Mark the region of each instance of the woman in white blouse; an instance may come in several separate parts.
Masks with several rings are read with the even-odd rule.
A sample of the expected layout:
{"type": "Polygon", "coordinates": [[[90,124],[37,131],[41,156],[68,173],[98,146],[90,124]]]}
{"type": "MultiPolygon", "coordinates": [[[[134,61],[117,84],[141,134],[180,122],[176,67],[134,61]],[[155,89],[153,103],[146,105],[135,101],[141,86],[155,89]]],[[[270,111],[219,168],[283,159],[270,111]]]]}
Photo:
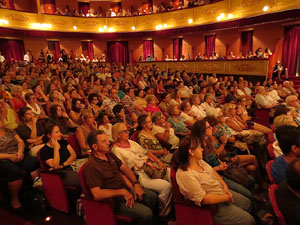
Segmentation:
{"type": "Polygon", "coordinates": [[[251,201],[247,198],[239,194],[228,189],[226,184],[216,171],[203,160],[203,149],[200,145],[200,141],[196,137],[188,136],[183,139],[180,143],[178,151],[174,155],[174,159],[173,161],[175,169],[177,169],[176,176],[177,181],[180,191],[185,197],[194,202],[198,206],[214,204],[218,206],[218,211],[212,215],[215,223],[220,224],[243,225],[255,225],[255,220],[248,212],[251,208],[251,201]]]}

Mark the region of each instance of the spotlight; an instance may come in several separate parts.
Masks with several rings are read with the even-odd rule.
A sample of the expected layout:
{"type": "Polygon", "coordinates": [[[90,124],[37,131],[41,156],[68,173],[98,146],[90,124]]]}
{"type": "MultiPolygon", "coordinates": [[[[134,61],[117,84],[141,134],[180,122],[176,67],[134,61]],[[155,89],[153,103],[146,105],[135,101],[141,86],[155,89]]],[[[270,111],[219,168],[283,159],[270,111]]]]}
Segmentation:
{"type": "Polygon", "coordinates": [[[114,30],[111,28],[109,28],[108,31],[111,32],[114,30]]]}
{"type": "Polygon", "coordinates": [[[162,28],[162,25],[157,25],[156,28],[156,30],[158,30],[162,28]]]}
{"type": "Polygon", "coordinates": [[[193,20],[194,19],[189,19],[188,22],[190,24],[192,24],[193,20]]]}
{"type": "Polygon", "coordinates": [[[103,28],[99,28],[99,32],[103,32],[103,28]]]}
{"type": "Polygon", "coordinates": [[[48,222],[52,220],[52,217],[51,216],[48,216],[45,218],[45,222],[48,222]]]}
{"type": "Polygon", "coordinates": [[[167,26],[167,24],[164,24],[163,27],[166,28],[167,26]]]}
{"type": "Polygon", "coordinates": [[[221,19],[220,15],[219,17],[218,15],[217,20],[220,21],[221,19]]]}
{"type": "Polygon", "coordinates": [[[269,6],[264,6],[263,9],[264,13],[265,12],[269,10],[269,6]]]}
{"type": "Polygon", "coordinates": [[[222,14],[221,12],[220,17],[222,20],[225,16],[225,14],[223,13],[222,14]]]}
{"type": "Polygon", "coordinates": [[[77,26],[73,26],[73,29],[76,30],[77,30],[77,26]]]}
{"type": "Polygon", "coordinates": [[[132,26],[132,30],[135,31],[136,27],[135,29],[135,26],[132,26]]]}
{"type": "Polygon", "coordinates": [[[229,19],[233,18],[233,14],[229,13],[231,14],[228,14],[227,18],[229,19]]]}
{"type": "Polygon", "coordinates": [[[6,24],[6,25],[10,23],[8,21],[4,19],[0,19],[0,25],[5,24],[6,24]]]}
{"type": "Polygon", "coordinates": [[[106,24],[105,26],[104,24],[103,29],[106,30],[107,28],[106,24]]]}

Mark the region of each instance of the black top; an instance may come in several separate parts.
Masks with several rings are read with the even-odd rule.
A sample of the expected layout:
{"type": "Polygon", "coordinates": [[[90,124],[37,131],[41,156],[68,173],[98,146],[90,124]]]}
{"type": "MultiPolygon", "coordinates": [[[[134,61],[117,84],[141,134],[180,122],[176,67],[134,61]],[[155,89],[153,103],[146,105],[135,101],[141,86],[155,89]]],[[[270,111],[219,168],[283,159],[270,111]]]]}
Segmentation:
{"type": "Polygon", "coordinates": [[[287,224],[288,225],[299,225],[300,223],[300,213],[299,215],[300,209],[300,197],[296,196],[293,192],[291,192],[287,185],[286,181],[284,181],[280,183],[280,184],[275,192],[275,193],[277,204],[284,217],[287,224]]]}
{"type": "MultiPolygon", "coordinates": [[[[59,156],[60,154],[60,161],[59,165],[61,165],[70,157],[70,153],[68,149],[67,150],[68,142],[65,140],[63,139],[57,142],[60,144],[59,156]]],[[[41,158],[44,162],[48,160],[49,159],[53,159],[54,155],[54,149],[46,144],[41,148],[40,153],[41,158]]]]}
{"type": "MultiPolygon", "coordinates": [[[[31,128],[29,127],[24,123],[21,124],[17,126],[16,131],[17,133],[24,142],[25,144],[25,149],[27,150],[29,149],[29,145],[27,141],[27,139],[30,139],[31,135],[31,128]]],[[[42,135],[43,133],[42,129],[40,129],[40,126],[38,122],[36,125],[37,133],[37,135],[38,137],[42,135]]]]}

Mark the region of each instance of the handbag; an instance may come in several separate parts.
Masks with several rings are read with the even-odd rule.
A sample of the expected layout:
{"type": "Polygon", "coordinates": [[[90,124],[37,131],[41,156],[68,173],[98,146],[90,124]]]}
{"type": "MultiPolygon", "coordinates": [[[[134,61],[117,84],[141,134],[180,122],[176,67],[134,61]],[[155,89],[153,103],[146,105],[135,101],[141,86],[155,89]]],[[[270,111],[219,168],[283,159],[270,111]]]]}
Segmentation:
{"type": "Polygon", "coordinates": [[[152,179],[162,179],[164,178],[166,174],[166,170],[164,169],[160,169],[158,165],[156,163],[146,162],[145,164],[144,162],[143,168],[144,172],[152,179]]]}
{"type": "Polygon", "coordinates": [[[243,167],[238,165],[238,163],[236,163],[230,162],[229,164],[228,162],[228,166],[227,170],[223,171],[224,176],[228,177],[229,178],[246,187],[250,186],[249,185],[248,173],[246,169],[243,167]]]}

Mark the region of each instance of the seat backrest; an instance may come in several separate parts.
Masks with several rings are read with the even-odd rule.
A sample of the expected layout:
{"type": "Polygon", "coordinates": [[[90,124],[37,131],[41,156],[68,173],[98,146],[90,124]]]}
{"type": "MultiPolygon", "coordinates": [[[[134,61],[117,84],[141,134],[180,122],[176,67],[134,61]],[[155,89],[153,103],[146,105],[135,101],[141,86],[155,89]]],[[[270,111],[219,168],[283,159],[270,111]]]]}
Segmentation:
{"type": "Polygon", "coordinates": [[[86,163],[84,163],[81,167],[79,171],[78,172],[79,177],[81,186],[82,188],[82,192],[86,197],[88,199],[93,199],[91,194],[86,184],[85,179],[84,171],[85,169],[86,163]]]}
{"type": "Polygon", "coordinates": [[[269,143],[267,147],[269,155],[269,156],[271,159],[275,159],[276,157],[274,151],[273,143],[269,143]]]}
{"type": "Polygon", "coordinates": [[[77,157],[81,156],[81,151],[80,146],[78,142],[76,137],[76,133],[74,133],[70,135],[67,139],[67,141],[69,144],[74,150],[77,156],[77,157]]]}
{"type": "Polygon", "coordinates": [[[140,130],[135,131],[131,136],[130,139],[133,141],[137,142],[138,140],[138,136],[140,132],[140,130]]]}
{"type": "Polygon", "coordinates": [[[275,180],[272,175],[271,170],[271,165],[273,164],[274,160],[271,160],[266,163],[266,168],[269,180],[270,180],[272,184],[275,184],[276,183],[275,180]]]}
{"type": "Polygon", "coordinates": [[[40,164],[40,168],[43,172],[44,171],[48,170],[48,166],[47,165],[42,159],[40,154],[42,149],[40,149],[37,153],[37,157],[40,164]]]}
{"type": "Polygon", "coordinates": [[[175,203],[184,203],[185,200],[180,192],[179,187],[176,180],[176,172],[174,168],[171,168],[171,180],[173,188],[173,195],[175,203]]]}
{"type": "Polygon", "coordinates": [[[273,143],[275,140],[274,136],[274,132],[270,133],[268,133],[268,139],[269,143],[273,143]]]}
{"type": "Polygon", "coordinates": [[[278,186],[277,184],[273,184],[269,186],[269,198],[272,205],[272,206],[277,218],[278,225],[286,225],[286,222],[281,212],[278,207],[275,195],[275,190],[276,190],[278,186]]]}

